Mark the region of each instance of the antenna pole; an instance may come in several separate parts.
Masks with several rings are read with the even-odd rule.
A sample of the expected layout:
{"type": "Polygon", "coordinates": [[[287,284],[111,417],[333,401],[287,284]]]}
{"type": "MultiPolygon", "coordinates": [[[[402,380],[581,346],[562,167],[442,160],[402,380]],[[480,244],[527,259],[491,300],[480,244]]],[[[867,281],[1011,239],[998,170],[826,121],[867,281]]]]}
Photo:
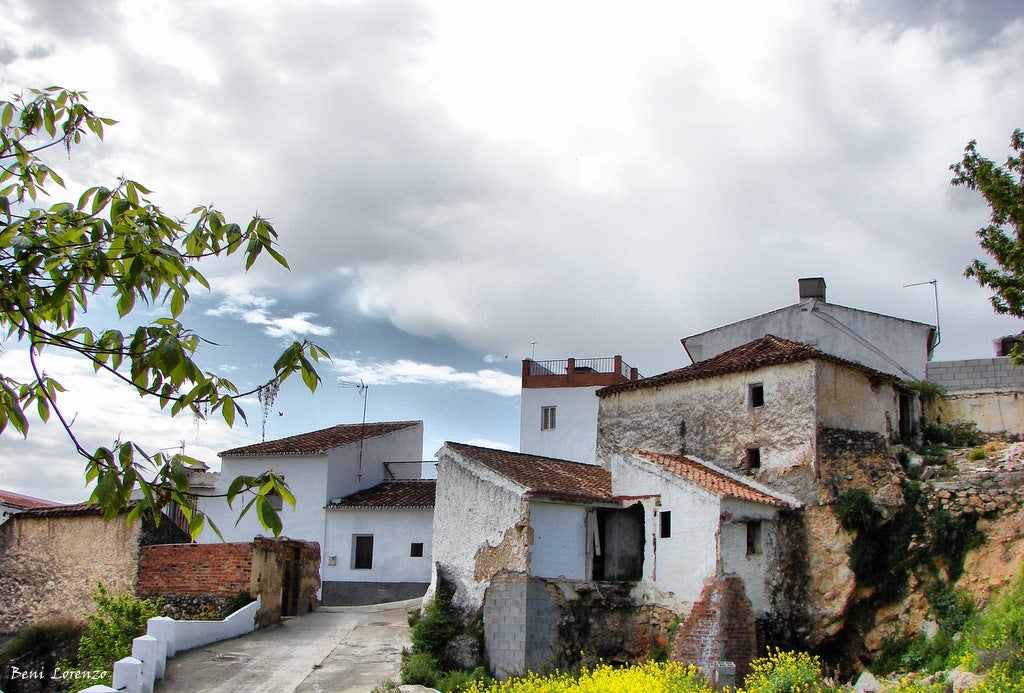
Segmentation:
{"type": "Polygon", "coordinates": [[[933,279],[928,281],[904,285],[904,288],[919,286],[930,284],[933,289],[935,312],[935,322],[936,326],[935,335],[935,340],[929,350],[929,358],[941,342],[941,334],[940,321],[939,306],[937,288],[937,279],[933,279]]]}

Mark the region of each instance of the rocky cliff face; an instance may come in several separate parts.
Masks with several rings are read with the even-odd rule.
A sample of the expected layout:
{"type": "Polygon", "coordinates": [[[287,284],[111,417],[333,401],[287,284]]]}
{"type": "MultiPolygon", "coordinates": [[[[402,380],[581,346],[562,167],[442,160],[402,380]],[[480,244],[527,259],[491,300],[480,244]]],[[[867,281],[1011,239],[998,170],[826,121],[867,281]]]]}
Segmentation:
{"type": "Polygon", "coordinates": [[[988,444],[986,458],[967,461],[968,450],[952,451],[948,463],[916,480],[897,461],[899,451],[870,440],[850,440],[847,432],[824,432],[822,439],[832,450],[820,467],[817,503],[808,503],[798,530],[790,530],[791,555],[803,544],[806,559],[779,568],[790,573],[779,582],[804,581],[804,587],[779,598],[779,618],[789,620],[790,645],[813,648],[844,669],[855,670],[880,650],[886,641],[899,635],[934,635],[945,600],[959,592],[977,604],[984,604],[995,590],[1011,581],[1021,568],[1024,551],[1024,444],[988,444]]]}

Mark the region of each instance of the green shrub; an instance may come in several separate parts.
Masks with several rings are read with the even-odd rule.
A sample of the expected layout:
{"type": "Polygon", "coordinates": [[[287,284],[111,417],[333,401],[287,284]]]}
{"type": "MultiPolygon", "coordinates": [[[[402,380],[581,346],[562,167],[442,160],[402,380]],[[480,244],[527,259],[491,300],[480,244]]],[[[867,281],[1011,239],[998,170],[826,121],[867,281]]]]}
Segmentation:
{"type": "Polygon", "coordinates": [[[984,447],[979,447],[974,449],[973,449],[968,453],[967,458],[970,461],[977,461],[988,458],[988,454],[984,447]]]}
{"type": "Polygon", "coordinates": [[[825,690],[820,658],[802,652],[782,651],[769,649],[769,655],[751,662],[751,671],[745,678],[741,693],[812,693],[825,690]]]}
{"type": "Polygon", "coordinates": [[[429,654],[442,669],[449,669],[453,666],[448,657],[447,652],[448,645],[460,632],[459,624],[452,618],[450,605],[451,597],[450,591],[439,588],[432,599],[424,607],[422,614],[414,612],[410,616],[412,650],[413,654],[429,654]]]}
{"type": "Polygon", "coordinates": [[[411,653],[407,651],[403,653],[401,667],[401,679],[404,684],[425,686],[429,688],[437,688],[437,684],[444,675],[436,658],[431,654],[427,652],[411,653]]]}
{"type": "Polygon", "coordinates": [[[477,683],[468,688],[468,693],[588,693],[599,692],[658,693],[713,693],[713,689],[708,685],[695,667],[677,662],[667,662],[661,663],[649,661],[641,664],[616,669],[606,664],[599,664],[592,669],[584,668],[577,674],[559,672],[543,675],[531,673],[524,677],[511,679],[505,682],[485,682],[477,683]]]}
{"type": "MultiPolygon", "coordinates": [[[[146,633],[148,619],[162,614],[163,600],[154,601],[139,598],[128,593],[110,594],[101,583],[92,597],[96,606],[94,611],[87,616],[87,631],[81,638],[78,656],[80,669],[111,671],[113,663],[131,654],[132,640],[146,633]]],[[[110,684],[109,676],[105,681],[91,680],[92,685],[103,683],[110,684]]]]}
{"type": "Polygon", "coordinates": [[[931,535],[931,547],[933,555],[945,557],[946,561],[946,574],[949,582],[955,582],[962,574],[966,554],[971,549],[984,543],[985,535],[977,529],[978,515],[972,514],[952,515],[947,509],[941,508],[932,515],[929,521],[929,528],[931,535]]]}
{"type": "Polygon", "coordinates": [[[982,444],[984,436],[977,430],[976,423],[959,423],[946,426],[934,424],[926,426],[923,433],[923,438],[926,443],[939,443],[959,448],[976,446],[982,444]]]}
{"type": "Polygon", "coordinates": [[[65,618],[58,618],[29,625],[17,633],[0,651],[0,662],[5,662],[30,653],[49,653],[55,651],[68,644],[77,643],[85,629],[85,625],[81,622],[65,618]]]}
{"type": "Polygon", "coordinates": [[[1009,590],[988,604],[977,620],[971,636],[970,646],[976,655],[980,668],[987,669],[1000,664],[1008,675],[1024,675],[1024,570],[1022,570],[1009,590]]]}

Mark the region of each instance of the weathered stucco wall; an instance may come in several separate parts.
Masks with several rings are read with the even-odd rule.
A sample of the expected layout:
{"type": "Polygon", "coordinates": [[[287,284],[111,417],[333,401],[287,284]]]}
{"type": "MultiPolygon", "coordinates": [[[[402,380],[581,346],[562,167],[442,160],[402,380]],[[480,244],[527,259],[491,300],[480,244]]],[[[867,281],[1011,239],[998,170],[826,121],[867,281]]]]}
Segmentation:
{"type": "Polygon", "coordinates": [[[30,518],[17,516],[0,526],[0,632],[13,632],[30,623],[53,617],[83,618],[93,607],[91,596],[101,582],[114,593],[134,590],[138,566],[140,523],[126,525],[122,515],[106,523],[99,514],[89,515],[30,518]]]}
{"type": "Polygon", "coordinates": [[[825,427],[861,431],[873,431],[889,437],[893,430],[898,432],[898,396],[890,381],[873,381],[862,371],[821,360],[817,364],[817,397],[819,423],[825,427]]]}
{"type": "Polygon", "coordinates": [[[509,481],[484,467],[443,448],[439,459],[432,548],[435,569],[428,595],[436,591],[439,576],[456,588],[451,603],[461,610],[474,611],[482,606],[485,588],[496,573],[502,570],[526,573],[529,563],[529,516],[527,504],[520,498],[520,490],[509,481]]]}
{"type": "Polygon", "coordinates": [[[777,513],[774,507],[733,499],[724,499],[722,505],[722,522],[720,540],[721,574],[738,576],[741,580],[755,617],[761,618],[770,612],[772,605],[772,594],[775,587],[784,578],[779,572],[777,513]],[[755,525],[752,537],[750,523],[755,525]]]}
{"type": "Polygon", "coordinates": [[[1013,391],[1002,390],[950,392],[932,399],[926,411],[926,419],[943,425],[974,422],[979,430],[986,433],[1004,433],[1015,437],[1024,435],[1024,389],[1013,391]]]}
{"type": "Polygon", "coordinates": [[[614,446],[628,446],[670,454],[692,455],[738,470],[747,470],[747,449],[760,449],[760,474],[782,475],[796,468],[810,468],[814,456],[815,410],[816,392],[814,362],[805,361],[716,377],[616,393],[600,398],[598,437],[599,459],[608,459],[614,446]],[[764,406],[752,407],[749,400],[750,384],[763,384],[764,406]]]}

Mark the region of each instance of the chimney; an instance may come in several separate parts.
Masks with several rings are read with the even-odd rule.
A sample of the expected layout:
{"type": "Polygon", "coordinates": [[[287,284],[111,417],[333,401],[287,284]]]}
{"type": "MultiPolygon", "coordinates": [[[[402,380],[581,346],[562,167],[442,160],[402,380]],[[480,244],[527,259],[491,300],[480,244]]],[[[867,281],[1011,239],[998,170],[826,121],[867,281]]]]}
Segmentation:
{"type": "Polygon", "coordinates": [[[826,302],[826,286],[824,278],[820,277],[802,278],[798,279],[799,295],[800,302],[811,299],[818,300],[822,302],[826,302]]]}

